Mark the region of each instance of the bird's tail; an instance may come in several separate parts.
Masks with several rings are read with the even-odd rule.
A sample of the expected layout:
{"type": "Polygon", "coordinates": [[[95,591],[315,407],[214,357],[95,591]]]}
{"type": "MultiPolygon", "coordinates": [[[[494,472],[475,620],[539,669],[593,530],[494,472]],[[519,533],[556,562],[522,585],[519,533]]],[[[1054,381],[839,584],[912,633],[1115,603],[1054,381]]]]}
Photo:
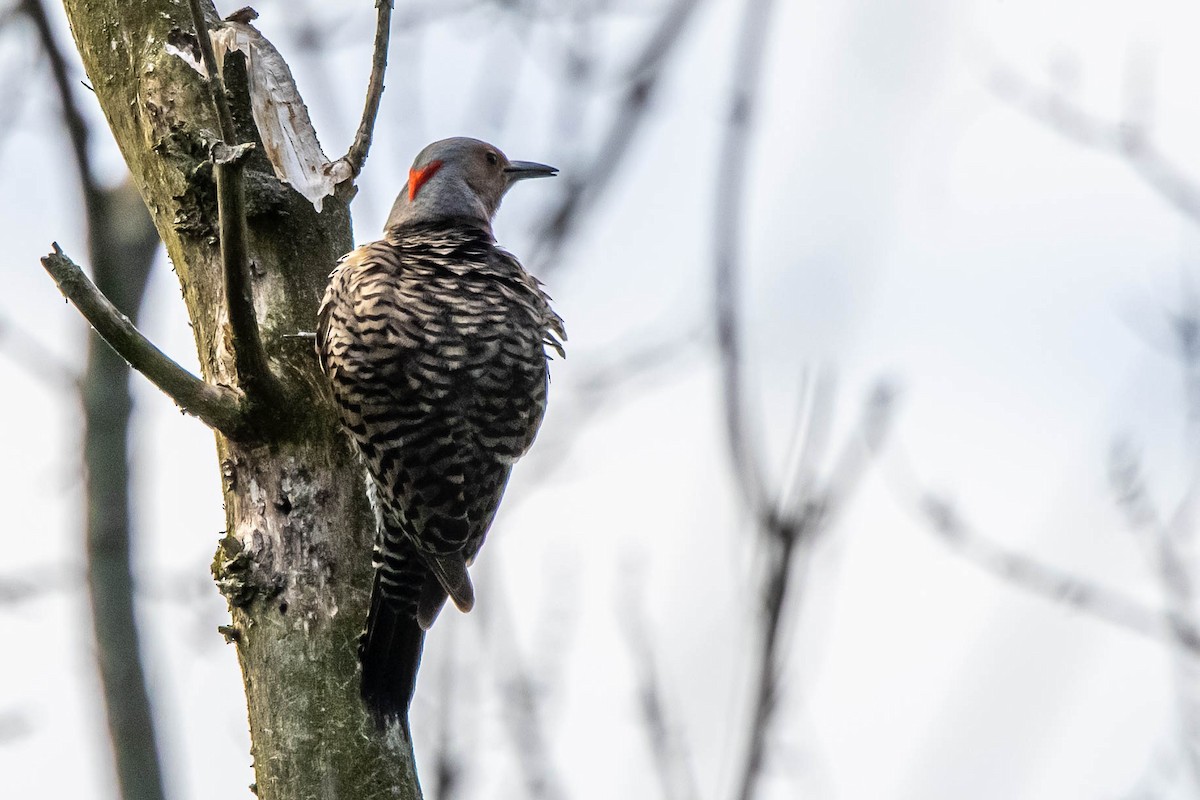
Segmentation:
{"type": "Polygon", "coordinates": [[[365,706],[381,728],[390,721],[398,721],[407,729],[409,707],[412,699],[424,641],[424,632],[413,613],[405,608],[405,604],[385,598],[377,571],[365,631],[360,640],[359,653],[362,668],[361,693],[365,706]]]}

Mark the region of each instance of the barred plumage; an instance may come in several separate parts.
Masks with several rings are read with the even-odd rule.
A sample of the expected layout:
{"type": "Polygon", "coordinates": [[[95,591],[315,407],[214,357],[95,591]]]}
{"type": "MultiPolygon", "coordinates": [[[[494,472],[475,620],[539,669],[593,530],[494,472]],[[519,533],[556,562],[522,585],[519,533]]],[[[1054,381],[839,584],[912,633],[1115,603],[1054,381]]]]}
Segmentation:
{"type": "Polygon", "coordinates": [[[362,455],[373,486],[379,523],[372,608],[361,648],[364,698],[378,717],[406,716],[423,637],[448,595],[464,612],[472,607],[475,595],[466,569],[477,555],[498,507],[514,462],[530,449],[545,411],[548,380],[546,345],[562,353],[563,326],[536,280],[494,242],[489,223],[503,193],[517,178],[551,173],[550,168],[509,161],[494,148],[476,140],[454,139],[433,144],[419,155],[391,217],[385,238],[355,249],[334,270],[319,313],[317,349],[345,427],[362,455]]]}

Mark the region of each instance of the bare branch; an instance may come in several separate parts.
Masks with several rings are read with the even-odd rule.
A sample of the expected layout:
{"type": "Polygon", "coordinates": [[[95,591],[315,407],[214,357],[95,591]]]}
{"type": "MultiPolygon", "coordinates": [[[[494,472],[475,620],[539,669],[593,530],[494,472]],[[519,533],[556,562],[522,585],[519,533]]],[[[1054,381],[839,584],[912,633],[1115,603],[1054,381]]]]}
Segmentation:
{"type": "Polygon", "coordinates": [[[351,180],[359,175],[367,157],[384,87],[384,77],[387,65],[387,61],[393,0],[376,0],[377,20],[373,49],[372,66],[363,114],[354,141],[343,159],[349,166],[351,180]]]}
{"type": "Polygon", "coordinates": [[[511,742],[516,752],[527,794],[532,800],[561,800],[567,797],[567,793],[554,765],[547,739],[541,705],[541,692],[520,653],[508,599],[500,584],[499,576],[493,572],[486,603],[478,603],[479,623],[492,649],[495,674],[506,710],[505,719],[509,727],[511,742]]]}
{"type": "Polygon", "coordinates": [[[748,507],[761,510],[766,504],[755,444],[749,428],[743,392],[741,337],[739,326],[739,289],[737,278],[749,133],[753,106],[765,46],[766,26],[770,16],[772,0],[747,0],[738,40],[732,78],[732,91],[723,139],[718,159],[718,171],[715,188],[714,241],[714,296],[716,308],[718,346],[720,351],[725,415],[725,432],[739,488],[748,507]]]}
{"type": "Polygon", "coordinates": [[[758,669],[752,680],[752,709],[749,727],[749,739],[736,795],[741,800],[754,800],[766,757],[767,738],[776,706],[780,659],[779,653],[784,616],[783,611],[788,592],[793,565],[793,556],[797,553],[798,531],[791,529],[778,529],[771,541],[777,546],[772,549],[760,592],[762,626],[761,645],[758,655],[758,669]]]}
{"type": "MultiPolygon", "coordinates": [[[[833,525],[860,485],[870,463],[870,458],[881,449],[890,429],[895,412],[897,389],[888,381],[880,381],[872,389],[867,399],[857,430],[852,434],[841,455],[835,460],[825,481],[822,502],[822,524],[827,527],[833,525]]],[[[803,507],[800,515],[797,519],[803,519],[803,507]]],[[[785,506],[782,510],[786,514],[789,509],[785,506]]]]}
{"type": "MultiPolygon", "coordinates": [[[[1161,640],[1169,631],[1163,614],[1147,607],[1123,593],[1051,566],[995,543],[969,527],[949,502],[927,493],[920,498],[919,510],[930,526],[952,550],[977,566],[1018,587],[1056,603],[1067,605],[1107,623],[1150,638],[1161,640]]],[[[1189,649],[1200,654],[1200,639],[1193,630],[1186,635],[1189,649]]]]}
{"type": "Polygon", "coordinates": [[[791,454],[787,460],[777,499],[773,504],[777,514],[784,519],[798,520],[803,511],[803,505],[811,500],[816,490],[817,461],[824,456],[832,427],[833,403],[835,392],[835,382],[832,375],[826,369],[818,368],[814,370],[805,370],[800,391],[802,408],[796,415],[790,448],[791,454]]]}
{"type": "Polygon", "coordinates": [[[221,256],[224,279],[224,293],[234,345],[234,367],[239,385],[247,400],[249,415],[259,417],[258,411],[269,408],[281,408],[277,400],[280,389],[270,370],[259,330],[252,294],[248,235],[242,178],[243,160],[251,146],[225,147],[218,142],[213,151],[217,190],[221,256]]]}
{"type": "Polygon", "coordinates": [[[49,594],[76,587],[82,584],[82,572],[77,568],[67,568],[62,565],[53,564],[37,567],[26,567],[17,572],[0,575],[0,609],[6,609],[39,599],[49,594]]]}
{"type": "Polygon", "coordinates": [[[989,83],[992,90],[997,96],[1066,138],[1080,145],[1115,155],[1128,163],[1136,175],[1194,223],[1200,223],[1200,186],[1157,148],[1142,125],[1135,122],[1111,123],[1094,116],[1057,92],[1041,88],[1011,68],[999,67],[993,69],[989,83]]]}
{"type": "MultiPolygon", "coordinates": [[[[164,798],[163,780],[147,686],[141,660],[131,576],[128,441],[133,406],[129,391],[129,364],[136,363],[117,347],[109,348],[96,336],[89,336],[87,367],[78,385],[84,416],[84,469],[88,515],[85,528],[86,566],[97,669],[118,786],[123,797],[156,800],[164,798]]],[[[51,65],[83,195],[90,253],[97,281],[133,315],[141,304],[159,238],[141,200],[127,185],[106,190],[99,186],[88,151],[88,127],[74,100],[66,66],[40,0],[24,0],[23,10],[33,21],[51,65]],[[133,206],[124,205],[133,195],[133,206]]],[[[151,345],[90,280],[54,244],[55,252],[41,261],[66,296],[72,300],[107,341],[119,341],[146,367],[164,368],[160,376],[185,391],[211,392],[212,388],[194,378],[151,345]]]]}
{"type": "Polygon", "coordinates": [[[638,691],[643,718],[664,800],[699,800],[698,784],[691,768],[687,746],[677,728],[671,721],[643,612],[642,593],[639,586],[630,586],[621,594],[625,601],[621,613],[638,677],[638,691]]]}
{"type": "Polygon", "coordinates": [[[21,0],[21,9],[31,20],[36,28],[40,44],[49,61],[59,99],[64,126],[70,139],[74,161],[89,213],[98,205],[101,193],[92,165],[88,146],[89,132],[87,124],[75,100],[65,58],[56,41],[42,0],[21,0]]]}
{"type": "Polygon", "coordinates": [[[188,0],[189,8],[193,21],[209,88],[215,107],[221,136],[226,145],[231,147],[237,144],[237,138],[223,80],[220,72],[208,27],[199,0],[188,0]]]}
{"type": "Polygon", "coordinates": [[[67,300],[73,304],[107,343],[136,370],[142,374],[164,392],[185,412],[193,415],[231,438],[244,438],[246,434],[246,421],[243,414],[241,393],[231,389],[209,385],[186,370],[156,347],[103,295],[80,268],[64,254],[56,242],[53,253],[42,258],[41,262],[67,300]]]}
{"type": "MultiPolygon", "coordinates": [[[[1131,521],[1147,520],[1145,528],[1151,535],[1150,559],[1162,589],[1168,634],[1166,638],[1170,659],[1180,737],[1181,762],[1188,772],[1192,785],[1200,787],[1200,698],[1196,688],[1200,683],[1200,628],[1195,610],[1197,573],[1187,553],[1191,553],[1194,534],[1192,515],[1200,483],[1195,472],[1174,510],[1163,524],[1147,498],[1138,458],[1128,450],[1126,473],[1131,489],[1118,499],[1123,507],[1147,509],[1142,515],[1130,514],[1131,521]]],[[[1185,374],[1192,368],[1186,348],[1182,348],[1181,359],[1185,374]]]]}
{"type": "Polygon", "coordinates": [[[621,352],[620,356],[605,363],[595,358],[576,376],[575,389],[586,397],[588,403],[592,404],[600,396],[615,392],[623,388],[629,383],[644,378],[649,375],[656,375],[679,363],[704,335],[704,326],[693,325],[667,338],[656,338],[643,345],[640,340],[648,336],[631,337],[639,340],[637,345],[626,348],[612,348],[621,352]]]}
{"type": "Polygon", "coordinates": [[[528,260],[535,272],[544,275],[559,267],[562,248],[581,220],[607,187],[647,118],[651,100],[671,55],[682,38],[682,32],[700,4],[700,0],[676,0],[664,15],[636,59],[618,110],[609,124],[597,151],[587,164],[564,170],[566,178],[559,201],[544,217],[546,221],[535,234],[536,243],[528,260]]]}
{"type": "MultiPolygon", "coordinates": [[[[702,329],[697,325],[669,338],[630,348],[607,364],[599,363],[577,375],[572,392],[566,396],[559,395],[555,405],[560,416],[565,414],[570,423],[554,428],[565,433],[544,432],[539,439],[539,445],[523,462],[522,473],[535,484],[539,483],[561,466],[569,454],[581,430],[612,402],[631,382],[662,378],[669,368],[681,366],[685,357],[701,339],[702,329]]],[[[510,509],[528,495],[524,494],[509,499],[506,507],[510,509]]]]}
{"type": "Polygon", "coordinates": [[[230,327],[233,335],[234,369],[240,388],[244,394],[247,416],[261,418],[263,410],[284,408],[279,399],[280,389],[270,369],[260,334],[252,294],[248,236],[242,176],[245,157],[254,144],[238,144],[223,80],[219,71],[211,38],[198,0],[189,0],[189,6],[207,75],[207,80],[214,102],[223,141],[213,147],[212,154],[217,189],[221,255],[224,280],[224,291],[230,327]]]}
{"type": "Polygon", "coordinates": [[[69,389],[73,392],[77,387],[79,376],[55,354],[42,345],[38,339],[21,330],[0,316],[0,351],[17,363],[33,376],[48,386],[58,389],[69,389]]]}

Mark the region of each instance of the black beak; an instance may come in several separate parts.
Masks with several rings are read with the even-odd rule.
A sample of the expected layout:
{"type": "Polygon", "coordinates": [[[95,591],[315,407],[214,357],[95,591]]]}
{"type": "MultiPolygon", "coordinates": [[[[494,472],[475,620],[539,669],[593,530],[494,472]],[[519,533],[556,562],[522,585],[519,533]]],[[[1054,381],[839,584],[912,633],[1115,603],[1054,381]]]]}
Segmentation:
{"type": "Polygon", "coordinates": [[[523,179],[555,176],[559,172],[557,168],[540,163],[523,161],[511,161],[505,169],[510,184],[523,179]]]}

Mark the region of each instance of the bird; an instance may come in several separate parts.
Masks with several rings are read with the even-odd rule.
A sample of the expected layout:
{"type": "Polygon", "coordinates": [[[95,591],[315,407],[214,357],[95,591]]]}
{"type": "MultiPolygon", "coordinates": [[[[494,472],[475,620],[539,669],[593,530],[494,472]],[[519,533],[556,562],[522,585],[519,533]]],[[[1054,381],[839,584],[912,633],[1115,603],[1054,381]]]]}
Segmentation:
{"type": "Polygon", "coordinates": [[[565,327],[538,280],[496,242],[491,225],[504,196],[519,180],[555,176],[558,169],[535,162],[509,160],[497,147],[477,139],[458,137],[432,142],[418,153],[385,224],[383,239],[360,246],[343,257],[331,274],[318,314],[316,349],[341,423],[366,467],[368,489],[377,522],[373,559],[375,569],[365,630],[360,639],[361,695],[367,711],[381,727],[398,720],[406,729],[425,637],[448,597],[464,613],[475,604],[474,588],[468,572],[495,517],[513,466],[532,446],[546,410],[551,351],[564,358],[565,327]]]}

